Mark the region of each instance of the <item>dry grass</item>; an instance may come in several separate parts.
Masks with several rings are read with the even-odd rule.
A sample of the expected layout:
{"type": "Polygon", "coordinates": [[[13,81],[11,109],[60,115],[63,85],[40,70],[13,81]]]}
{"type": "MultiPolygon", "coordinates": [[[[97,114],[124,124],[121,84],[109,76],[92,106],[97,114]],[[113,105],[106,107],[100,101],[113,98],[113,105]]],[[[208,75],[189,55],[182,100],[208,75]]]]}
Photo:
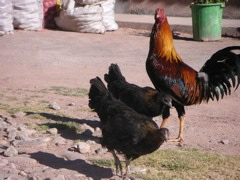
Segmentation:
{"type": "MultiPolygon", "coordinates": [[[[235,180],[240,179],[240,157],[235,157],[216,154],[213,154],[195,149],[189,148],[180,148],[176,150],[160,150],[148,155],[140,157],[140,158],[132,162],[131,165],[139,167],[148,169],[148,173],[145,174],[137,173],[134,175],[145,180],[179,180],[188,179],[199,180],[214,179],[235,180]]],[[[91,160],[91,162],[100,166],[105,166],[109,167],[114,168],[113,160],[106,159],[98,160],[91,160]]]]}

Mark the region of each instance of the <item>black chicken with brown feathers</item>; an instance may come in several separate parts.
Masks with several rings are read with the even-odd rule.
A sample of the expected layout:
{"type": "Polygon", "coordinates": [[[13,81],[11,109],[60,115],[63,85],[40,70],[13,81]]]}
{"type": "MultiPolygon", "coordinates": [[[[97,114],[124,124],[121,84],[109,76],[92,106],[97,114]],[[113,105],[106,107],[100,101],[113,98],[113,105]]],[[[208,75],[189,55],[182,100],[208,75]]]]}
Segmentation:
{"type": "Polygon", "coordinates": [[[120,161],[115,151],[116,151],[125,155],[126,161],[126,179],[129,175],[129,165],[131,161],[143,155],[151,153],[158,149],[168,138],[170,132],[165,128],[159,129],[156,123],[150,118],[144,115],[138,113],[128,106],[122,102],[113,97],[113,96],[107,89],[99,77],[90,80],[91,87],[89,93],[89,107],[95,111],[98,115],[102,124],[102,137],[101,144],[106,147],[113,155],[115,162],[117,175],[119,169],[122,177],[123,177],[122,166],[120,161]]]}
{"type": "Polygon", "coordinates": [[[137,112],[141,114],[143,114],[150,117],[154,117],[162,114],[163,111],[166,106],[171,107],[172,103],[171,104],[172,99],[168,96],[151,87],[141,87],[134,84],[128,83],[125,78],[122,74],[120,69],[118,65],[116,64],[112,64],[109,66],[109,70],[108,74],[104,74],[104,78],[107,83],[108,90],[113,94],[115,98],[119,99],[126,104],[132,108],[137,112]]]}

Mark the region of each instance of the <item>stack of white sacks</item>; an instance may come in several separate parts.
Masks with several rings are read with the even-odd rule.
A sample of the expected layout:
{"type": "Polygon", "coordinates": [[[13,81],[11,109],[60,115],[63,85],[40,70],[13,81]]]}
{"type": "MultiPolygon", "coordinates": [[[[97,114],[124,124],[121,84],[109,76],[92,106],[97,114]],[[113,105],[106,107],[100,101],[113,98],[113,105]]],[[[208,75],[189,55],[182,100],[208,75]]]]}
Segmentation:
{"type": "MultiPolygon", "coordinates": [[[[115,0],[63,0],[63,8],[61,12],[60,11],[60,16],[55,18],[55,21],[58,27],[64,30],[79,32],[98,33],[103,33],[106,31],[110,31],[117,30],[118,26],[115,21],[114,8],[115,4],[115,0]]],[[[43,0],[0,0],[0,35],[7,34],[12,34],[14,29],[31,30],[38,31],[43,29],[43,0]]]]}
{"type": "Polygon", "coordinates": [[[116,22],[115,21],[114,8],[115,4],[115,0],[67,0],[63,5],[63,9],[60,14],[60,16],[55,18],[55,21],[58,27],[64,30],[79,32],[98,33],[103,33],[106,31],[110,31],[117,30],[118,26],[116,22]]]}
{"type": "Polygon", "coordinates": [[[7,0],[0,0],[0,35],[7,34],[12,34],[14,29],[14,28],[26,30],[41,30],[42,28],[43,19],[42,8],[42,0],[13,0],[15,1],[7,0]]]}

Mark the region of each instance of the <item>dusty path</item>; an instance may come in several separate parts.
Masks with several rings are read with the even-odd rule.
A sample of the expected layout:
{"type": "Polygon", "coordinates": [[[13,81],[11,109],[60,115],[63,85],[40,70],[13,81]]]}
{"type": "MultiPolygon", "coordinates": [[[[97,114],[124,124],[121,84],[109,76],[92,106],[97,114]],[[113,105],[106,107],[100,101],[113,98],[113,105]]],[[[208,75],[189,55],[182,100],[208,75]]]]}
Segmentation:
{"type": "MultiPolygon", "coordinates": [[[[16,91],[20,89],[24,93],[19,96],[30,96],[26,90],[36,91],[54,86],[89,88],[89,79],[99,75],[102,79],[104,73],[106,73],[110,63],[118,63],[128,81],[142,86],[151,85],[145,70],[145,61],[147,56],[149,40],[148,32],[125,29],[120,29],[119,31],[113,32],[109,32],[103,35],[74,33],[73,32],[51,31],[47,30],[43,32],[16,31],[14,35],[0,37],[0,86],[1,94],[6,94],[9,96],[17,96],[16,91]]],[[[214,102],[186,108],[185,146],[194,147],[213,152],[232,155],[240,155],[240,140],[239,136],[240,120],[240,109],[239,105],[240,97],[240,91],[239,89],[230,96],[218,102],[214,102]],[[225,144],[219,142],[223,140],[225,144]]],[[[204,43],[191,41],[188,35],[181,34],[178,39],[175,39],[175,45],[177,50],[184,61],[196,69],[200,69],[204,62],[215,52],[223,47],[235,45],[240,45],[240,40],[228,38],[223,38],[221,42],[212,42],[204,43]]],[[[71,102],[75,102],[76,106],[87,108],[87,98],[82,98],[68,97],[64,98],[50,94],[45,94],[44,97],[51,101],[57,101],[61,104],[66,104],[71,102]]],[[[86,112],[77,113],[70,108],[65,107],[64,112],[78,119],[96,119],[97,117],[86,112]]],[[[175,110],[172,110],[172,115],[167,126],[174,137],[178,130],[178,119],[175,110]]],[[[44,156],[51,157],[54,159],[53,155],[60,155],[61,153],[57,147],[46,147],[44,156]]],[[[38,157],[44,154],[36,153],[36,149],[29,149],[33,154],[35,160],[40,161],[38,157]]],[[[43,160],[37,168],[42,168],[43,165],[49,165],[48,160],[43,160]]],[[[176,144],[169,143],[162,148],[176,148],[176,144]]],[[[111,171],[107,168],[105,176],[111,176],[111,171]]],[[[95,167],[91,170],[94,172],[103,170],[100,168],[95,167]]],[[[56,163],[63,163],[63,159],[56,158],[56,163]]],[[[85,162],[78,160],[82,166],[88,166],[85,162]]],[[[51,168],[60,169],[65,167],[57,166],[51,168]]],[[[2,109],[0,114],[8,115],[2,109]]],[[[76,167],[69,167],[69,169],[76,170],[76,167]]],[[[160,123],[159,118],[154,118],[160,123]]],[[[64,146],[67,150],[68,145],[64,146]]]]}

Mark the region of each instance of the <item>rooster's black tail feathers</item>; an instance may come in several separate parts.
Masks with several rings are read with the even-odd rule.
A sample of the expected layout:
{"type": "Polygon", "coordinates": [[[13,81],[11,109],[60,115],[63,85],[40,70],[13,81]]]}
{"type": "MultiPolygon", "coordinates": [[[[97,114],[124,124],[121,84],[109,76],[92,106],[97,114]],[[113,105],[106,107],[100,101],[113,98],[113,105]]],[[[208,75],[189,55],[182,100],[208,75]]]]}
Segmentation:
{"type": "Polygon", "coordinates": [[[231,94],[231,89],[235,87],[235,89],[237,89],[240,83],[240,54],[237,54],[231,51],[236,50],[240,50],[240,46],[231,46],[220,50],[213,54],[211,58],[207,61],[201,69],[200,72],[205,72],[208,76],[208,82],[209,88],[206,92],[207,96],[206,100],[208,101],[211,98],[213,101],[215,97],[218,101],[220,97],[223,98],[225,94],[226,95],[231,94]],[[237,78],[237,83],[236,81],[237,78]]]}

